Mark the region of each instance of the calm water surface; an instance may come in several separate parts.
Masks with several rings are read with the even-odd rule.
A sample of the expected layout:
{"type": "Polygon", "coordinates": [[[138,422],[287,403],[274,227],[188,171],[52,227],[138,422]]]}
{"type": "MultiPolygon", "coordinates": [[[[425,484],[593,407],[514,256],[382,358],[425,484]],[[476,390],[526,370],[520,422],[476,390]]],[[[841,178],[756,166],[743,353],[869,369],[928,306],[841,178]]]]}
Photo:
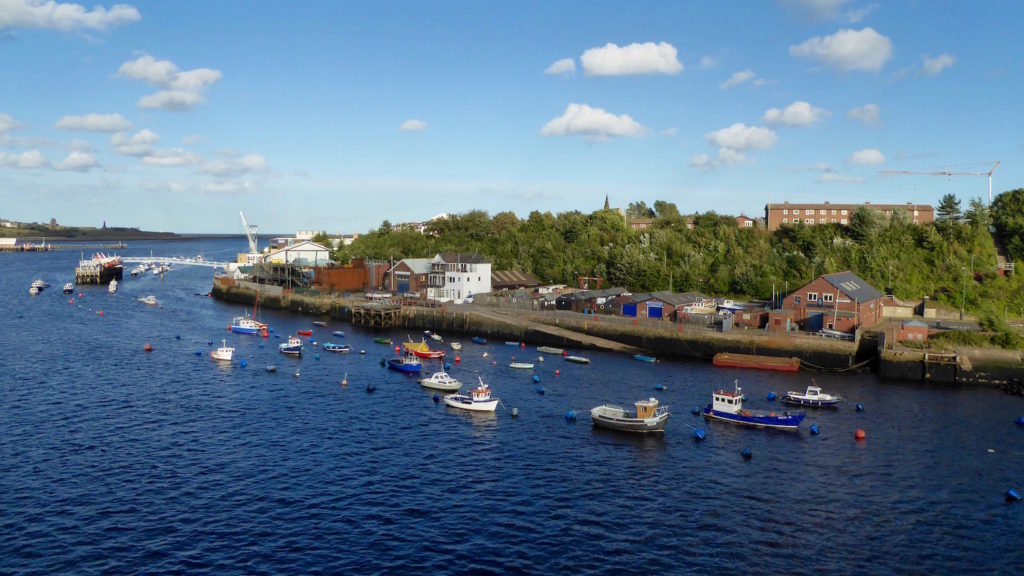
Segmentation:
{"type": "MultiPolygon", "coordinates": [[[[461,360],[450,372],[467,383],[482,375],[508,409],[489,415],[469,415],[437,404],[413,379],[379,366],[394,351],[371,341],[375,334],[335,322],[314,331],[314,340],[351,343],[351,355],[320,354],[308,345],[301,361],[277,353],[278,336],[311,327],[311,318],[266,311],[261,314],[276,330],[269,339],[232,334],[225,327],[246,308],[209,299],[212,269],[182,266],[163,277],[125,278],[117,295],[98,287],[77,287],[73,305],[60,289],[72,276],[80,252],[0,255],[0,574],[182,573],[217,574],[342,573],[400,574],[609,573],[1020,573],[1023,560],[1024,506],[1003,504],[1006,488],[1024,488],[1024,430],[1013,425],[1024,402],[996,391],[884,382],[870,375],[816,376],[819,386],[848,400],[838,411],[811,411],[799,433],[748,430],[698,419],[689,409],[709,403],[712,389],[739,378],[753,407],[767,408],[766,393],[803,389],[812,377],[725,370],[690,362],[639,363],[623,355],[591,352],[592,365],[574,365],[550,356],[534,368],[547,394],[537,394],[530,372],[507,368],[512,359],[537,362],[534,346],[474,345],[465,336],[461,360]],[[640,437],[593,429],[585,411],[601,403],[628,404],[651,395],[674,408],[665,436],[640,437]],[[223,339],[236,348],[235,361],[227,368],[209,360],[208,351],[223,339]],[[39,276],[53,285],[39,296],[28,296],[29,284],[39,276]],[[136,301],[149,293],[160,299],[157,309],[136,301]],[[705,442],[693,441],[690,425],[707,431],[705,442]],[[566,421],[566,410],[579,410],[579,421],[566,421]],[[858,427],[867,431],[867,441],[853,441],[858,427]],[[749,446],[755,456],[746,462],[739,453],[749,446]],[[822,434],[808,435],[813,422],[822,434]]],[[[132,244],[122,255],[181,255],[226,260],[245,247],[242,239],[132,244]]]]}

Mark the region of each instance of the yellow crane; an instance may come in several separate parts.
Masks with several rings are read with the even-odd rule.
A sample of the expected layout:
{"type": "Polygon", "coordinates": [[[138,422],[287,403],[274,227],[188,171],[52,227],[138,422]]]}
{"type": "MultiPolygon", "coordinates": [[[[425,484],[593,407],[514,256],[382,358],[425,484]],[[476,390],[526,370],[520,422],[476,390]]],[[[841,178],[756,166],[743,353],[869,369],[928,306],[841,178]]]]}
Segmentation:
{"type": "Polygon", "coordinates": [[[988,187],[989,205],[991,205],[992,199],[992,174],[1001,162],[997,160],[994,164],[991,169],[985,172],[956,172],[947,170],[937,171],[924,171],[920,172],[916,171],[900,170],[885,170],[880,173],[884,175],[918,175],[945,176],[949,177],[954,176],[988,176],[988,187]]]}

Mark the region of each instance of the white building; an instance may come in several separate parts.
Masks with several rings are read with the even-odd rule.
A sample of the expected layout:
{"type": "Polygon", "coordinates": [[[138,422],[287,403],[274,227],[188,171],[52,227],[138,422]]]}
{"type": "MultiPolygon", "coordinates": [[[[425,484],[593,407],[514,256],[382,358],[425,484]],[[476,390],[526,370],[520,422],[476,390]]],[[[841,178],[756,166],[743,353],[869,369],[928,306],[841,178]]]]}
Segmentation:
{"type": "Polygon", "coordinates": [[[280,264],[296,264],[310,266],[324,266],[330,264],[330,252],[328,248],[310,241],[302,241],[279,249],[270,251],[264,258],[264,262],[280,264]]]}
{"type": "Polygon", "coordinates": [[[427,298],[436,300],[461,302],[465,298],[478,294],[491,292],[491,264],[478,254],[445,253],[436,255],[431,261],[427,298]]]}

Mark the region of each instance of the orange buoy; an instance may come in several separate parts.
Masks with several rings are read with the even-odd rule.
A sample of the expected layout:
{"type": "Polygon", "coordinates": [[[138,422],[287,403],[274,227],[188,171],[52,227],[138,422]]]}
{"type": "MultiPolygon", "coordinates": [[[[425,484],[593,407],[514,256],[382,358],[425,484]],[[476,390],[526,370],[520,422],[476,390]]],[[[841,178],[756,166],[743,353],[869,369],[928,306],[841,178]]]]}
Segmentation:
{"type": "Polygon", "coordinates": [[[492,365],[496,366],[496,361],[494,361],[493,360],[492,365]]]}
{"type": "Polygon", "coordinates": [[[520,345],[521,348],[525,348],[525,342],[521,342],[520,345]]]}
{"type": "Polygon", "coordinates": [[[769,415],[769,417],[775,417],[775,413],[774,412],[770,412],[769,415]]]}
{"type": "Polygon", "coordinates": [[[268,331],[266,330],[262,330],[261,333],[263,338],[266,339],[269,337],[268,331]]]}
{"type": "Polygon", "coordinates": [[[70,304],[74,304],[74,298],[70,298],[72,299],[69,299],[68,303],[70,304]]]}
{"type": "Polygon", "coordinates": [[[400,347],[399,346],[395,346],[394,350],[396,353],[400,351],[400,347]]]}
{"type": "Polygon", "coordinates": [[[863,440],[866,438],[866,434],[864,430],[862,429],[857,429],[855,433],[855,439],[858,440],[863,440]]]}
{"type": "Polygon", "coordinates": [[[96,313],[100,316],[103,316],[103,311],[101,310],[96,313]]]}
{"type": "Polygon", "coordinates": [[[555,376],[560,375],[560,370],[556,369],[555,372],[555,376]]]}
{"type": "Polygon", "coordinates": [[[454,360],[455,360],[456,363],[459,363],[461,361],[460,356],[457,355],[454,360]]]}
{"type": "Polygon", "coordinates": [[[152,345],[148,343],[146,343],[144,347],[144,350],[147,352],[151,352],[153,349],[152,345]]]}
{"type": "Polygon", "coordinates": [[[562,350],[562,357],[567,356],[567,352],[566,350],[562,350]]]}
{"type": "Polygon", "coordinates": [[[227,328],[228,331],[230,332],[232,329],[233,328],[229,325],[227,328]]]}

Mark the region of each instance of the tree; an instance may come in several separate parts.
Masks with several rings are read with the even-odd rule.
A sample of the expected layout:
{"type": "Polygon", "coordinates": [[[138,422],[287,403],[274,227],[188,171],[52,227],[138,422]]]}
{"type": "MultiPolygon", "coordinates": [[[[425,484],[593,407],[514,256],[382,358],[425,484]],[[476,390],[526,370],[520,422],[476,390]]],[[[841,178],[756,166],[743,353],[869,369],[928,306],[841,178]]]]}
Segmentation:
{"type": "Polygon", "coordinates": [[[964,219],[972,226],[976,228],[988,228],[991,223],[991,218],[989,209],[980,198],[975,197],[969,201],[969,208],[964,213],[964,219]]]}
{"type": "Polygon", "coordinates": [[[990,213],[997,235],[1008,251],[1013,260],[1024,258],[1024,188],[1018,188],[998,195],[991,204],[990,213]]]}
{"type": "Polygon", "coordinates": [[[320,231],[315,234],[312,238],[312,242],[316,243],[329,248],[334,244],[326,232],[320,231]]]}
{"type": "Polygon", "coordinates": [[[677,207],[674,203],[658,200],[654,204],[654,211],[658,218],[678,218],[680,214],[677,207]]]}
{"type": "Polygon", "coordinates": [[[652,218],[655,214],[654,210],[648,207],[644,201],[637,202],[631,202],[626,209],[626,216],[632,218],[652,218]]]}
{"type": "Polygon", "coordinates": [[[960,202],[953,194],[946,194],[941,199],[939,205],[936,209],[936,220],[949,224],[958,223],[961,217],[960,202]]]}

